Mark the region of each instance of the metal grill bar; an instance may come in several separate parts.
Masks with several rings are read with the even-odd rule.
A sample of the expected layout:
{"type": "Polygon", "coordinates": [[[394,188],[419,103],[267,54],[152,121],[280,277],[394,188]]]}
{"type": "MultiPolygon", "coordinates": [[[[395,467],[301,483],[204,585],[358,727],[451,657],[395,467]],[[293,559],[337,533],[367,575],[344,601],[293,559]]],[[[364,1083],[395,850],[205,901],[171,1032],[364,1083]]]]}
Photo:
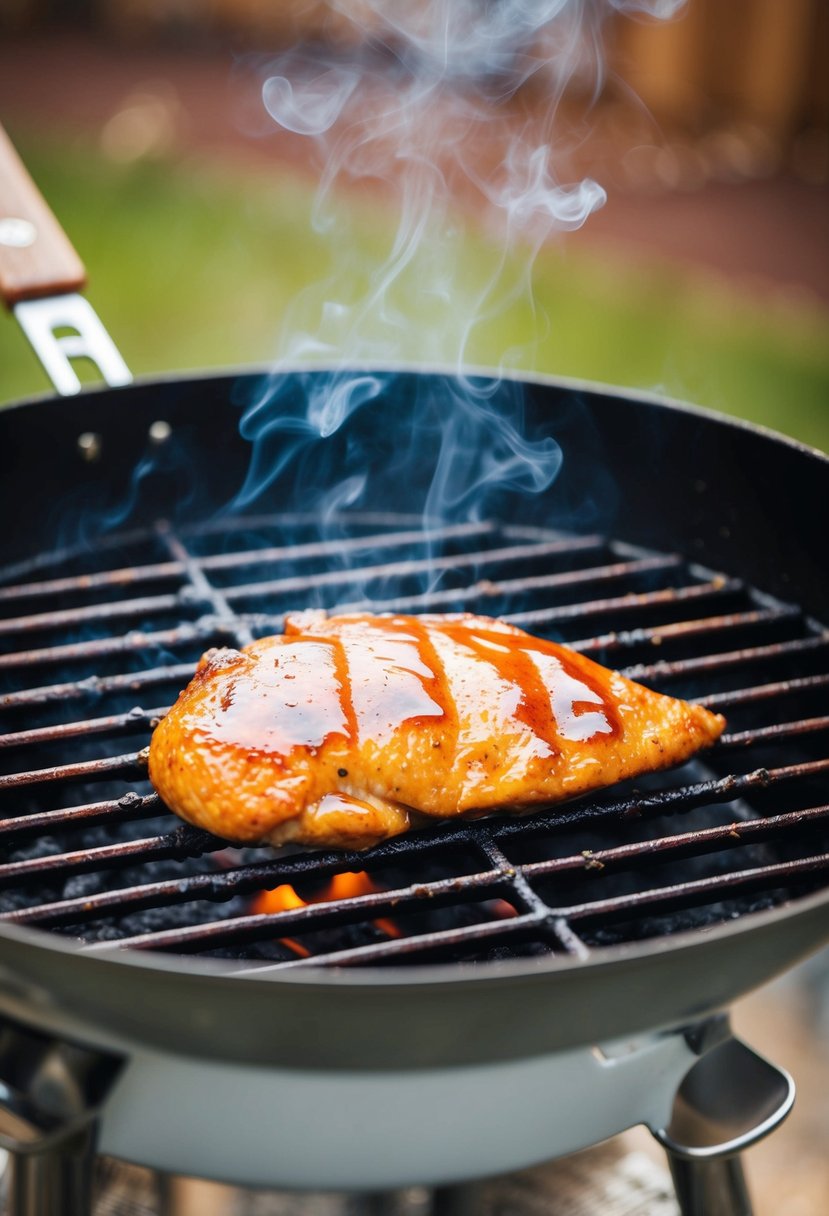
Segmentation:
{"type": "Polygon", "coordinates": [[[64,610],[59,610],[0,620],[0,635],[25,634],[46,629],[71,629],[81,624],[110,622],[175,612],[186,613],[194,599],[186,587],[182,592],[93,605],[64,610]]]}
{"type": "Polygon", "coordinates": [[[735,820],[726,825],[642,841],[607,849],[587,850],[575,855],[524,864],[520,868],[525,877],[538,877],[578,870],[599,871],[623,867],[631,862],[645,859],[658,863],[707,851],[714,847],[737,847],[743,844],[772,839],[781,829],[787,831],[829,821],[829,804],[753,820],[735,820]]]}
{"type": "MultiPolygon", "coordinates": [[[[203,639],[209,634],[227,630],[230,618],[249,639],[250,628],[281,630],[284,624],[284,614],[233,613],[228,601],[237,597],[234,592],[218,601],[220,609],[215,616],[203,616],[193,623],[162,631],[133,631],[121,636],[33,650],[0,656],[0,668],[64,662],[135,652],[153,646],[165,648],[203,639]]],[[[620,562],[606,566],[529,578],[500,581],[497,585],[488,581],[447,591],[424,592],[414,596],[386,601],[372,601],[373,611],[401,611],[415,607],[433,609],[455,601],[538,590],[616,580],[644,573],[651,573],[673,568],[677,563],[675,558],[620,562]]],[[[365,600],[333,606],[331,612],[365,611],[365,600]]],[[[213,592],[202,577],[199,581],[201,603],[215,604],[213,592]]],[[[37,620],[46,627],[50,614],[38,614],[37,620]]],[[[311,579],[305,584],[307,588],[318,585],[311,579]]],[[[365,572],[355,572],[356,578],[365,572]]]]}
{"type": "Polygon", "coordinates": [[[513,867],[502,851],[491,838],[484,836],[481,842],[481,849],[497,870],[509,883],[510,898],[520,900],[521,906],[533,914],[537,923],[545,923],[549,932],[568,953],[572,953],[580,957],[586,957],[589,951],[570,929],[566,922],[551,914],[548,907],[526,880],[525,873],[522,867],[513,867]]]}
{"type": "Polygon", "coordinates": [[[172,532],[169,525],[165,522],[156,524],[156,534],[173,556],[187,576],[191,587],[201,601],[210,605],[218,621],[226,621],[230,623],[238,645],[245,645],[254,640],[250,630],[236,618],[224,594],[210,583],[197,561],[192,557],[178,538],[172,532]]]}
{"type": "Polygon", "coordinates": [[[6,837],[38,834],[75,825],[88,826],[101,822],[119,822],[157,815],[165,809],[156,794],[141,796],[133,791],[116,800],[106,800],[72,807],[15,816],[0,821],[0,835],[6,837]]]}
{"type": "Polygon", "coordinates": [[[717,578],[709,581],[682,586],[673,586],[655,591],[629,594],[599,600],[583,601],[565,605],[540,608],[509,614],[509,619],[513,624],[523,627],[563,623],[568,620],[611,614],[615,616],[663,605],[670,606],[694,601],[725,598],[740,593],[744,585],[738,580],[728,580],[717,578]]]}
{"type": "Polygon", "coordinates": [[[30,706],[37,706],[57,702],[81,699],[90,695],[102,695],[115,692],[136,692],[143,688],[161,684],[187,682],[192,677],[194,666],[190,663],[160,667],[143,672],[127,673],[104,677],[93,676],[79,681],[63,683],[23,690],[0,697],[0,710],[30,706]]]}
{"type": "MultiPolygon", "coordinates": [[[[829,758],[822,760],[768,770],[759,769],[747,774],[732,774],[720,779],[701,782],[648,795],[635,794],[624,798],[609,797],[557,806],[534,814],[531,820],[507,819],[499,824],[498,836],[501,840],[517,833],[527,835],[561,827],[571,828],[601,820],[650,817],[668,813],[688,812],[704,805],[731,801],[753,790],[767,788],[780,783],[829,772],[829,758]]],[[[122,845],[37,858],[35,864],[68,874],[98,868],[114,860],[120,863],[122,845]]],[[[190,827],[182,839],[186,844],[182,857],[227,846],[206,833],[190,827]]],[[[0,864],[0,882],[11,882],[30,872],[29,862],[0,864]]],[[[372,860],[393,859],[400,850],[399,842],[393,840],[372,850],[372,860]]],[[[319,862],[327,863],[331,869],[342,868],[342,854],[321,854],[319,862]]],[[[468,827],[462,823],[456,830],[453,843],[469,842],[468,827]]],[[[51,824],[61,825],[60,813],[71,819],[81,808],[72,808],[63,812],[52,812],[51,824]]],[[[352,853],[345,856],[353,865],[362,863],[361,855],[352,853]]],[[[452,837],[445,829],[440,836],[445,845],[452,837]]],[[[182,892],[189,892],[188,879],[182,879],[182,892]]],[[[171,840],[177,835],[174,831],[165,838],[171,840]]],[[[126,846],[131,850],[135,841],[126,846]]]]}
{"type": "Polygon", "coordinates": [[[634,911],[657,907],[664,911],[676,907],[696,903],[700,895],[720,901],[743,888],[771,890],[788,883],[794,878],[829,870],[829,852],[796,861],[784,862],[732,872],[725,875],[681,883],[607,900],[561,908],[558,913],[568,921],[603,921],[622,917],[634,911]]]}
{"type": "Polygon", "coordinates": [[[184,826],[167,833],[144,839],[17,861],[0,865],[0,882],[12,885],[34,874],[76,874],[153,859],[193,857],[228,847],[225,842],[217,841],[196,829],[184,826]]]}
{"type": "MultiPolygon", "coordinates": [[[[553,608],[521,613],[505,612],[500,614],[501,619],[520,625],[562,624],[573,618],[646,609],[654,605],[680,603],[710,595],[719,598],[726,593],[724,583],[719,582],[676,587],[664,591],[633,593],[608,599],[586,600],[553,608]]],[[[494,601],[505,594],[510,585],[509,581],[492,582],[486,579],[473,585],[459,587],[450,592],[426,593],[409,597],[398,597],[393,600],[371,601],[371,611],[376,612],[405,612],[422,609],[435,610],[447,605],[462,606],[467,609],[477,600],[494,601]]],[[[276,614],[245,612],[238,615],[257,632],[278,631],[283,627],[284,616],[276,614]]],[[[351,602],[334,605],[328,611],[332,614],[366,610],[366,603],[351,602]]],[[[526,588],[526,580],[519,579],[511,581],[515,591],[520,592],[526,588]]],[[[660,573],[654,567],[641,565],[633,573],[660,573]]],[[[738,584],[729,584],[727,593],[733,593],[738,584]]],[[[626,574],[630,575],[632,563],[626,566],[626,574]]],[[[544,587],[551,585],[548,576],[544,587]]],[[[595,567],[586,573],[595,573],[595,567]]],[[[612,573],[611,578],[622,577],[612,573]]]]}
{"type": "MultiPolygon", "coordinates": [[[[443,571],[482,567],[489,563],[510,563],[531,557],[539,559],[596,547],[594,538],[583,538],[566,547],[561,541],[536,542],[452,555],[436,556],[312,573],[233,586],[225,591],[222,597],[225,611],[219,613],[220,618],[227,613],[226,605],[244,599],[300,593],[306,596],[310,588],[334,587],[379,579],[399,578],[426,573],[436,575],[443,571]]],[[[172,612],[186,613],[194,603],[213,603],[217,593],[201,574],[196,582],[191,581],[176,593],[109,602],[0,620],[0,635],[23,634],[46,629],[73,628],[79,624],[102,623],[159,615],[172,612]]],[[[650,559],[652,563],[677,565],[679,558],[650,559]]],[[[565,582],[591,581],[574,573],[566,577],[565,582]]],[[[191,572],[201,568],[195,564],[190,567],[191,572]]]]}
{"type": "MultiPolygon", "coordinates": [[[[800,855],[829,820],[829,803],[796,809],[815,794],[801,784],[827,775],[829,759],[807,752],[800,762],[671,786],[649,794],[608,792],[521,818],[454,823],[389,841],[365,855],[333,853],[239,861],[223,842],[188,826],[138,840],[113,838],[86,848],[0,864],[0,888],[47,883],[48,900],[22,896],[31,906],[6,908],[0,920],[62,929],[131,917],[144,911],[183,907],[185,924],[145,933],[122,927],[119,947],[191,951],[233,949],[304,933],[334,934],[303,959],[263,963],[248,970],[440,958],[514,944],[583,957],[590,951],[575,926],[602,923],[811,882],[826,870],[827,854],[800,855]],[[287,913],[210,917],[209,904],[364,866],[420,869],[455,849],[486,861],[484,870],[465,864],[461,875],[390,887],[373,894],[315,904],[287,913]],[[795,805],[757,817],[638,839],[636,822],[699,812],[740,799],[738,815],[749,814],[742,800],[775,788],[792,792],[795,805]],[[608,875],[625,871],[645,882],[655,865],[735,851],[742,867],[630,894],[605,895],[608,875]],[[532,845],[598,826],[623,825],[635,838],[595,849],[538,857],[532,845]],[[428,917],[406,936],[344,948],[340,930],[382,916],[428,917]],[[80,874],[112,875],[125,868],[143,874],[139,882],[61,896],[62,883],[80,874]],[[554,906],[534,886],[561,875],[584,886],[566,907],[554,906]],[[473,923],[433,927],[433,910],[465,908],[473,923]],[[786,841],[791,854],[755,865],[750,850],[786,841]],[[174,861],[182,870],[175,878],[152,877],[154,860],[174,861]],[[493,901],[506,900],[518,914],[500,919],[493,901]],[[514,841],[523,849],[520,865],[507,858],[514,841]]],[[[775,702],[829,686],[829,673],[760,683],[773,662],[813,662],[829,650],[829,632],[816,633],[796,607],[768,602],[737,581],[687,566],[678,555],[641,554],[597,536],[566,538],[537,527],[469,525],[424,532],[381,513],[362,521],[380,531],[330,542],[313,541],[194,555],[181,538],[261,527],[273,534],[274,519],[229,521],[176,533],[165,524],[130,539],[155,559],[146,564],[0,589],[0,602],[124,590],[141,583],[183,582],[174,594],[133,597],[0,621],[0,633],[74,629],[78,622],[104,631],[145,614],[150,627],[2,656],[0,670],[130,656],[143,662],[160,649],[246,643],[255,635],[283,627],[283,613],[237,611],[244,599],[297,595],[303,605],[311,592],[379,580],[392,586],[413,575],[474,572],[475,584],[394,596],[372,610],[442,609],[498,600],[504,618],[520,624],[553,626],[609,616],[610,631],[572,645],[590,652],[618,652],[659,644],[681,644],[680,657],[628,668],[626,674],[658,681],[749,668],[756,680],[751,687],[697,699],[714,707],[760,706],[767,719],[729,733],[711,757],[756,746],[804,744],[829,729],[829,716],[798,706],[788,720],[767,720],[775,702]],[[392,558],[384,564],[295,574],[298,563],[382,551],[392,558]],[[291,574],[219,588],[208,576],[290,561],[291,574]],[[474,542],[457,554],[397,559],[394,555],[425,541],[437,546],[454,539],[474,542]],[[643,589],[589,600],[591,587],[627,579],[643,589]],[[199,618],[156,630],[151,627],[159,614],[187,615],[202,608],[199,618]],[[532,564],[531,575],[502,577],[516,560],[532,564]],[[544,595],[547,603],[509,613],[517,600],[544,595]],[[758,628],[781,640],[739,645],[758,628]],[[693,604],[701,615],[659,620],[662,607],[675,615],[693,604]],[[583,597],[567,605],[548,602],[567,589],[583,597]],[[596,550],[605,564],[577,565],[596,550]],[[703,642],[709,654],[684,653],[703,642]],[[733,637],[732,649],[715,651],[733,637]],[[492,549],[476,543],[493,537],[492,549]]],[[[164,812],[156,796],[129,791],[124,796],[0,819],[2,841],[105,824],[105,831],[164,812]]],[[[20,713],[89,696],[116,697],[190,679],[192,661],[23,689],[0,698],[0,707],[20,713]]],[[[141,731],[166,710],[114,707],[100,716],[50,725],[24,721],[0,746],[27,748],[141,731]]],[[[0,793],[89,781],[130,782],[145,772],[138,752],[35,766],[0,777],[0,793]]]]}
{"type": "Polygon", "coordinates": [[[780,740],[829,729],[829,715],[774,724],[766,727],[727,734],[720,738],[717,748],[745,747],[752,746],[759,742],[780,740]]]}
{"type": "Polygon", "coordinates": [[[695,637],[712,633],[780,623],[799,618],[799,609],[782,608],[755,611],[674,623],[649,629],[639,629],[607,634],[600,637],[584,639],[572,643],[573,648],[588,654],[596,652],[607,653],[638,647],[646,644],[657,645],[668,639],[695,637]]]}
{"type": "MultiPolygon", "coordinates": [[[[319,929],[343,923],[356,923],[366,918],[400,913],[427,901],[432,908],[457,899],[457,879],[418,883],[396,889],[392,897],[386,892],[356,896],[329,903],[313,903],[301,908],[275,914],[259,913],[224,921],[212,921],[182,930],[163,931],[129,938],[131,949],[196,947],[206,945],[212,948],[234,942],[241,931],[254,937],[279,937],[309,928],[319,929]]],[[[503,875],[499,869],[463,877],[464,895],[495,899],[503,892],[503,875]]]]}
{"type": "Polygon", "coordinates": [[[746,647],[735,651],[711,654],[670,662],[662,661],[650,664],[641,664],[626,668],[627,677],[635,680],[654,679],[662,680],[691,674],[717,672],[745,664],[764,663],[783,658],[817,654],[829,648],[829,633],[802,638],[755,647],[746,647]]]}
{"type": "MultiPolygon", "coordinates": [[[[442,572],[482,568],[494,563],[509,563],[530,558],[537,560],[562,554],[560,542],[536,542],[487,550],[479,550],[438,558],[409,559],[383,564],[373,564],[354,569],[331,570],[310,576],[292,576],[233,586],[227,593],[228,601],[233,602],[241,600],[300,593],[306,594],[309,588],[333,587],[377,580],[401,579],[412,575],[425,574],[432,578],[442,572]]],[[[561,575],[562,584],[596,581],[596,572],[606,568],[598,567],[593,570],[566,572],[561,575]]],[[[678,564],[678,559],[674,557],[647,559],[664,567],[678,564]]],[[[593,548],[589,545],[576,548],[593,548]]]]}
{"type": "MultiPolygon", "coordinates": [[[[430,958],[450,957],[456,951],[468,953],[471,946],[502,946],[514,941],[525,941],[529,939],[546,942],[549,952],[553,952],[558,942],[549,940],[546,918],[537,917],[535,912],[529,912],[510,920],[468,925],[460,929],[447,929],[438,933],[425,933],[417,938],[402,938],[392,941],[381,941],[369,946],[355,946],[349,950],[334,950],[326,956],[326,967],[352,967],[370,963],[400,963],[412,958],[419,962],[428,962],[430,958]]],[[[272,963],[259,967],[245,967],[239,975],[261,975],[301,967],[319,967],[321,962],[314,955],[307,958],[294,958],[282,963],[272,963]]]]}
{"type": "Polygon", "coordinates": [[[91,779],[119,773],[125,777],[141,775],[146,775],[146,765],[142,764],[139,754],[133,752],[121,755],[63,765],[59,765],[37,770],[24,771],[0,776],[0,791],[39,783],[69,780],[81,778],[91,779]]]}
{"type": "Polygon", "coordinates": [[[699,697],[696,702],[706,707],[722,709],[764,701],[783,696],[788,696],[803,692],[808,692],[829,687],[829,673],[773,682],[757,686],[699,697]]]}
{"type": "MultiPolygon", "coordinates": [[[[476,600],[530,593],[538,591],[621,580],[643,574],[652,574],[674,569],[681,561],[673,556],[625,561],[573,571],[532,576],[494,582],[486,578],[476,583],[462,587],[420,592],[409,596],[398,596],[388,599],[360,599],[337,605],[332,611],[347,613],[370,610],[376,612],[405,612],[441,609],[460,600],[466,605],[476,600]]],[[[505,613],[503,619],[512,620],[511,614],[505,613]]]]}
{"type": "Polygon", "coordinates": [[[137,654],[145,650],[161,650],[196,642],[204,644],[211,636],[228,638],[231,634],[227,622],[216,621],[213,617],[199,619],[194,624],[180,625],[173,629],[152,631],[136,630],[120,636],[19,652],[0,656],[0,669],[27,668],[37,665],[64,664],[96,658],[107,658],[119,655],[137,654]]]}
{"type": "MultiPolygon", "coordinates": [[[[219,517],[205,522],[183,526],[180,531],[182,537],[207,537],[244,531],[287,529],[299,526],[309,526],[317,531],[320,523],[319,516],[312,513],[290,512],[264,516],[219,517]]],[[[7,566],[0,569],[0,581],[7,583],[48,567],[54,567],[89,556],[90,546],[89,541],[49,551],[7,566]]],[[[364,511],[349,513],[348,522],[353,527],[362,526],[387,530],[394,527],[407,526],[411,528],[429,526],[429,522],[416,515],[364,511]]],[[[105,534],[94,539],[94,549],[97,554],[130,546],[147,544],[148,534],[143,528],[112,534],[105,534]]],[[[518,534],[551,536],[551,530],[513,527],[502,531],[518,534]]]]}
{"type": "MultiPolygon", "coordinates": [[[[577,946],[561,937],[559,922],[570,918],[560,909],[552,909],[534,893],[527,880],[557,873],[604,871],[638,861],[661,861],[708,852],[714,846],[729,846],[771,839],[781,831],[825,822],[829,816],[829,806],[824,805],[765,819],[733,822],[725,826],[517,866],[511,864],[492,839],[464,825],[458,830],[484,850],[494,867],[485,873],[407,888],[300,909],[297,920],[283,920],[287,913],[241,917],[146,935],[146,939],[131,937],[117,944],[134,948],[194,949],[207,943],[211,949],[250,934],[256,937],[267,921],[274,937],[319,923],[324,927],[339,909],[363,908],[384,915],[404,911],[411,899],[450,895],[456,899],[499,881],[500,894],[548,918],[548,931],[569,951],[577,946]]],[[[303,874],[284,862],[266,862],[212,874],[199,874],[171,883],[159,883],[21,910],[0,917],[21,922],[83,921],[113,910],[244,894],[294,881],[303,874]]],[[[609,802],[602,809],[606,815],[653,813],[655,805],[664,810],[668,798],[676,804],[684,793],[683,811],[700,801],[732,801],[753,785],[765,786],[829,770],[828,760],[701,783],[684,791],[671,791],[645,799],[609,802]]],[[[97,863],[122,864],[133,857],[132,846],[89,850],[78,856],[64,855],[48,860],[56,866],[63,860],[72,870],[95,868],[97,863]]],[[[187,856],[221,847],[221,843],[192,829],[183,843],[187,856]]],[[[0,867],[0,878],[10,882],[29,871],[18,866],[0,867]]],[[[498,836],[502,839],[514,834],[520,822],[498,823],[498,836]]],[[[730,873],[714,879],[726,891],[735,885],[730,873]]],[[[169,835],[139,845],[171,845],[169,835]]],[[[571,827],[581,808],[573,807],[564,819],[571,827]]],[[[543,830],[544,820],[534,819],[533,830],[543,830]]],[[[382,848],[372,851],[372,863],[384,852],[382,848]]]]}
{"type": "MultiPolygon", "coordinates": [[[[492,922],[351,948],[332,951],[325,956],[325,965],[339,967],[388,962],[403,962],[414,957],[424,962],[430,957],[444,957],[456,950],[469,952],[469,947],[483,945],[502,945],[514,939],[525,940],[529,938],[544,941],[553,949],[556,943],[549,940],[546,921],[533,912],[504,921],[492,922]]],[[[241,969],[238,974],[266,974],[305,966],[320,967],[320,958],[313,956],[241,969]]]]}
{"type": "MultiPolygon", "coordinates": [[[[778,834],[829,822],[829,804],[815,807],[754,820],[734,820],[726,825],[672,835],[599,850],[591,850],[542,861],[513,866],[490,838],[476,840],[494,867],[491,871],[471,877],[478,884],[495,880],[496,873],[509,884],[524,906],[539,913],[549,910],[528,884],[528,879],[570,872],[598,872],[627,867],[633,862],[661,863],[723,847],[731,848],[772,839],[778,834]]],[[[114,912],[122,913],[200,899],[225,899],[269,889],[298,880],[290,861],[272,860],[249,864],[213,873],[205,873],[37,905],[0,915],[0,919],[23,923],[76,924],[114,912]]],[[[158,811],[158,798],[136,799],[135,815],[158,811]]],[[[466,890],[468,878],[450,880],[455,895],[466,890]]],[[[384,892],[390,906],[402,896],[400,888],[384,892]]],[[[450,887],[420,883],[417,888],[446,892],[450,887]]]]}
{"type": "MultiPolygon", "coordinates": [[[[338,557],[342,554],[439,543],[447,540],[492,534],[493,523],[482,522],[429,529],[418,529],[375,534],[371,536],[266,547],[238,552],[207,555],[197,559],[177,557],[170,561],[121,568],[78,576],[59,578],[0,588],[0,603],[20,599],[52,596],[90,590],[127,587],[141,582],[190,577],[195,560],[202,571],[224,570],[317,558],[338,557]]],[[[602,546],[603,537],[584,537],[585,548],[602,546]]],[[[571,540],[561,540],[561,552],[572,550],[571,540]]]]}
{"type": "Polygon", "coordinates": [[[67,722],[45,727],[23,730],[0,735],[0,749],[29,746],[77,738],[84,738],[99,734],[116,734],[126,730],[139,730],[149,727],[169,710],[169,706],[146,709],[138,706],[124,713],[108,715],[93,719],[67,722]]]}
{"type": "MultiPolygon", "coordinates": [[[[331,952],[322,960],[314,956],[246,968],[241,974],[264,974],[302,967],[337,966],[367,965],[371,963],[401,961],[414,955],[425,957],[457,948],[486,942],[499,945],[511,938],[545,937],[548,919],[533,912],[507,921],[478,925],[331,952]]],[[[563,923],[568,926],[571,919],[587,921],[609,919],[646,908],[667,911],[693,903],[699,895],[718,897],[723,894],[722,885],[712,879],[677,885],[631,897],[623,907],[620,900],[559,910],[563,923]]],[[[738,890],[769,888],[801,876],[829,870],[829,854],[800,863],[785,863],[736,873],[728,894],[738,890]]]]}

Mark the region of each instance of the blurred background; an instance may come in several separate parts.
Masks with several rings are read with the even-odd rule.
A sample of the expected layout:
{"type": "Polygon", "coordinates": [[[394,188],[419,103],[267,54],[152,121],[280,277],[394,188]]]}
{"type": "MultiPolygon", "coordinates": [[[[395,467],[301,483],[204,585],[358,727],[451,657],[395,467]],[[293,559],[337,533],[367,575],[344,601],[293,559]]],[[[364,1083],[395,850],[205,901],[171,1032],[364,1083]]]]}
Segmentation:
{"type": "MultiPolygon", "coordinates": [[[[565,87],[536,71],[511,102],[518,122],[546,109],[554,92],[572,173],[594,176],[608,191],[608,202],[578,232],[545,242],[532,267],[532,295],[510,303],[493,326],[479,326],[466,355],[489,367],[500,363],[656,390],[767,424],[822,448],[829,449],[829,256],[826,218],[829,189],[829,7],[821,0],[690,0],[670,22],[619,14],[609,1],[586,0],[600,20],[607,65],[602,73],[575,68],[565,87]]],[[[91,271],[90,295],[135,373],[270,360],[298,292],[330,271],[348,241],[368,264],[388,248],[382,233],[395,231],[382,181],[340,194],[338,221],[323,234],[308,221],[319,169],[308,141],[270,122],[261,101],[262,64],[287,46],[327,44],[343,50],[359,36],[340,10],[361,10],[365,41],[377,34],[377,4],[355,0],[337,6],[317,0],[13,0],[0,4],[0,115],[91,271]]],[[[12,325],[0,327],[1,397],[8,400],[44,387],[43,376],[12,325]]],[[[441,349],[412,295],[397,306],[411,311],[411,323],[395,357],[455,359],[456,351],[441,349]]],[[[495,256],[475,215],[476,199],[458,189],[453,200],[465,219],[458,236],[468,268],[495,256]]]]}
{"type": "MultiPolygon", "coordinates": [[[[606,56],[603,72],[574,70],[564,85],[538,71],[506,103],[520,123],[549,110],[551,93],[566,131],[569,166],[605,186],[609,201],[579,229],[540,243],[523,294],[508,291],[491,324],[478,326],[464,353],[479,365],[506,365],[658,391],[758,422],[829,451],[829,7],[824,0],[690,0],[671,21],[659,22],[594,4],[606,56]]],[[[310,223],[320,169],[307,140],[269,122],[261,97],[263,65],[287,47],[326,47],[334,53],[355,53],[355,27],[341,9],[362,10],[362,37],[373,39],[378,5],[266,0],[4,0],[0,6],[0,117],[91,272],[89,295],[135,374],[269,361],[284,346],[296,299],[337,271],[346,250],[369,265],[382,263],[396,228],[388,182],[343,183],[328,200],[328,226],[310,223]]],[[[735,1024],[748,1040],[797,1076],[801,1098],[788,1124],[748,1156],[758,1216],[814,1216],[828,1209],[829,1004],[825,959],[812,962],[738,1006],[735,1024]]],[[[451,198],[460,272],[458,301],[465,300],[463,274],[501,259],[474,192],[459,187],[451,198]]],[[[44,375],[12,320],[0,327],[0,403],[45,390],[44,375]]],[[[405,323],[396,358],[454,361],[416,294],[395,301],[405,323]]],[[[522,250],[512,247],[516,281],[522,280],[522,250]]]]}

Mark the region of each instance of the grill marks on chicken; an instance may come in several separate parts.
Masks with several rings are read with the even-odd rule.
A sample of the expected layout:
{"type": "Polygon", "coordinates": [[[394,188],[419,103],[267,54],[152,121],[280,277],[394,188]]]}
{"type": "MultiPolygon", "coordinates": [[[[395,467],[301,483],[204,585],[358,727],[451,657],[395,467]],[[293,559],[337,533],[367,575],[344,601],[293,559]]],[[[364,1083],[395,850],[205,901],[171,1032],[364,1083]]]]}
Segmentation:
{"type": "Polygon", "coordinates": [[[595,790],[633,776],[678,764],[719,737],[725,720],[703,708],[653,692],[564,647],[492,619],[468,615],[327,617],[310,611],[287,619],[284,634],[259,640],[241,650],[212,650],[203,657],[193,679],[153,735],[149,756],[151,781],[169,808],[190,822],[228,840],[363,849],[426,819],[525,810],[595,790]]]}

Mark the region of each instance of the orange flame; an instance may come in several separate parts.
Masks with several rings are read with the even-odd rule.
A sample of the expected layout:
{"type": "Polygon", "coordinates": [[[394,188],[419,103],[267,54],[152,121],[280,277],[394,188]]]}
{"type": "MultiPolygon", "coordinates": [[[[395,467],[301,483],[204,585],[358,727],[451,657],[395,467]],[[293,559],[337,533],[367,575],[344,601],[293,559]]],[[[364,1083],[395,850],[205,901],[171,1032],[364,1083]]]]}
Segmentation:
{"type": "MultiPolygon", "coordinates": [[[[260,891],[254,898],[251,911],[255,914],[272,914],[304,907],[318,903],[335,901],[377,892],[381,889],[376,886],[366,872],[342,872],[334,875],[324,890],[310,900],[303,900],[290,884],[283,884],[273,889],[260,891]]],[[[387,918],[378,918],[372,923],[389,937],[399,938],[403,933],[393,921],[387,918]]],[[[285,938],[281,942],[304,957],[310,957],[310,951],[293,939],[285,938]]]]}

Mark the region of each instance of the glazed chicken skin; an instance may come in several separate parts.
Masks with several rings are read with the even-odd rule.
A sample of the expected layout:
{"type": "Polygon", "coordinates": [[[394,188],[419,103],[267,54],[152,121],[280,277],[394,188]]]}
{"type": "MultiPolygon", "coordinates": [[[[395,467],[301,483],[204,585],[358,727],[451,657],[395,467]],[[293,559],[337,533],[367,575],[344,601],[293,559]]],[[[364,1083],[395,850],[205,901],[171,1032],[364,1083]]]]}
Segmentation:
{"type": "Polygon", "coordinates": [[[364,849],[427,819],[529,810],[681,762],[719,737],[725,720],[701,707],[655,693],[566,648],[499,621],[473,615],[373,616],[368,614],[327,617],[319,611],[288,617],[283,635],[261,639],[244,648],[211,650],[202,658],[194,678],[153,734],[149,755],[150,780],[169,808],[188,821],[230,841],[364,849]]]}

